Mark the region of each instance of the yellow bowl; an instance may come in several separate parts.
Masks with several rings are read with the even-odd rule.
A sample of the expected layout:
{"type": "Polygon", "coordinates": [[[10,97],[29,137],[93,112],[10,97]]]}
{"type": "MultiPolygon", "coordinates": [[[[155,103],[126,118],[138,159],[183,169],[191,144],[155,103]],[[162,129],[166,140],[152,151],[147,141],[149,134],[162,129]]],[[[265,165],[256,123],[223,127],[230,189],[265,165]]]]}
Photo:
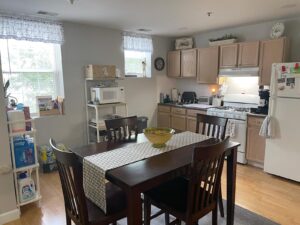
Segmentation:
{"type": "Polygon", "coordinates": [[[144,131],[144,133],[147,138],[152,144],[153,147],[156,148],[161,148],[166,146],[166,142],[170,140],[175,131],[174,129],[168,128],[146,128],[144,131]]]}

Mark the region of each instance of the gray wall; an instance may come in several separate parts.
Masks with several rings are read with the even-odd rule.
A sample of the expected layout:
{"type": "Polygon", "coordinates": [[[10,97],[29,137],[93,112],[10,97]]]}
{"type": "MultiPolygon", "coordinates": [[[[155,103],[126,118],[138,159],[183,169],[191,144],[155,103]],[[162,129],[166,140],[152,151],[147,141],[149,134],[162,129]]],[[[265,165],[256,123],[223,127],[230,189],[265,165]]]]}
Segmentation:
{"type": "MultiPolygon", "coordinates": [[[[84,78],[83,67],[87,64],[114,64],[124,72],[124,59],[122,49],[122,38],[121,31],[101,28],[93,26],[84,25],[69,23],[64,23],[65,33],[65,42],[62,48],[62,59],[64,79],[64,86],[66,103],[65,104],[65,115],[40,118],[36,121],[38,133],[37,134],[38,144],[43,144],[47,143],[50,136],[71,146],[78,146],[83,145],[86,141],[86,113],[84,91],[84,78]]],[[[126,95],[126,100],[128,104],[128,110],[130,115],[141,115],[149,117],[149,124],[155,125],[156,119],[157,88],[160,87],[156,79],[165,76],[166,72],[165,70],[159,72],[152,68],[153,74],[153,78],[125,78],[125,80],[118,81],[121,85],[125,87],[126,95]]],[[[153,37],[154,50],[152,59],[158,56],[166,58],[166,54],[170,47],[170,40],[167,38],[153,37]]]]}
{"type": "MultiPolygon", "coordinates": [[[[2,86],[3,85],[2,80],[2,74],[0,73],[0,129],[0,167],[6,166],[11,168],[11,161],[10,154],[9,141],[7,127],[7,121],[5,108],[4,99],[4,92],[2,86]]],[[[16,209],[16,203],[13,178],[12,172],[8,174],[0,174],[0,215],[13,210],[16,209]]],[[[0,66],[0,71],[1,73],[1,64],[0,66]]],[[[0,222],[1,225],[1,219],[0,222]]]]}
{"type": "MultiPolygon", "coordinates": [[[[215,38],[223,36],[225,34],[232,34],[237,36],[239,42],[246,41],[250,41],[270,39],[270,31],[273,24],[279,20],[243,26],[236,27],[217,30],[208,32],[198,33],[193,35],[195,42],[196,47],[208,47],[208,40],[211,38],[215,38]]],[[[285,36],[289,37],[290,41],[290,61],[300,61],[300,17],[296,18],[283,20],[280,20],[285,23],[285,36]]],[[[206,85],[200,85],[196,84],[195,80],[184,80],[177,80],[177,87],[181,90],[193,90],[200,94],[210,94],[210,88],[206,85]]]]}

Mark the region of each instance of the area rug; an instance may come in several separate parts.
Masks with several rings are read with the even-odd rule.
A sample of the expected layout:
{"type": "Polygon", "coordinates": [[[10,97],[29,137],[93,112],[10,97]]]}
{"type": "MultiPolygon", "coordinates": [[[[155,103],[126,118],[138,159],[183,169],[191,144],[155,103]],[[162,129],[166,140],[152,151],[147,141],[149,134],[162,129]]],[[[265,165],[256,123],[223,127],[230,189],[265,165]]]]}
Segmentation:
{"type": "MultiPolygon", "coordinates": [[[[234,225],[281,225],[277,223],[268,219],[236,205],[235,210],[235,216],[234,225]]],[[[210,225],[212,224],[211,217],[212,217],[211,213],[204,217],[199,220],[198,225],[210,225]]],[[[165,224],[164,215],[162,215],[152,220],[151,221],[151,225],[163,225],[165,224]]],[[[222,218],[218,212],[219,216],[218,221],[218,225],[226,225],[226,218],[222,218]]],[[[127,219],[123,219],[117,222],[121,225],[126,225],[127,223],[127,219]]],[[[158,209],[154,207],[152,207],[152,213],[154,213],[158,211],[158,209]]],[[[225,206],[226,207],[226,201],[224,201],[224,208],[225,206]]],[[[226,208],[225,209],[225,213],[226,212],[226,208]]]]}

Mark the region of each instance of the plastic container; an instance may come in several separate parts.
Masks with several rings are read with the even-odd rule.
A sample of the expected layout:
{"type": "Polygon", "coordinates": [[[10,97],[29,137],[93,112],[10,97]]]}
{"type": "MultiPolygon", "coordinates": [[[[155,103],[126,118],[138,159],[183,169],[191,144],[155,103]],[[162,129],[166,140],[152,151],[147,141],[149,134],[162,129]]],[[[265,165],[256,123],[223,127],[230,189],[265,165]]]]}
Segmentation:
{"type": "Polygon", "coordinates": [[[7,112],[8,118],[9,121],[12,122],[11,127],[12,132],[24,132],[26,129],[25,122],[20,122],[25,120],[25,116],[23,111],[19,110],[12,110],[7,112]],[[19,122],[15,122],[18,121],[20,121],[19,122]]]}
{"type": "Polygon", "coordinates": [[[143,116],[137,118],[138,133],[143,133],[143,130],[147,128],[147,124],[148,118],[143,116]]]}
{"type": "Polygon", "coordinates": [[[19,196],[20,202],[25,202],[33,199],[36,197],[36,193],[34,180],[30,177],[29,178],[26,172],[19,174],[18,182],[18,186],[19,196]]]}
{"type": "Polygon", "coordinates": [[[34,144],[32,139],[30,138],[16,137],[18,138],[14,138],[13,142],[14,148],[15,160],[16,168],[18,168],[35,164],[35,159],[34,144]]]}

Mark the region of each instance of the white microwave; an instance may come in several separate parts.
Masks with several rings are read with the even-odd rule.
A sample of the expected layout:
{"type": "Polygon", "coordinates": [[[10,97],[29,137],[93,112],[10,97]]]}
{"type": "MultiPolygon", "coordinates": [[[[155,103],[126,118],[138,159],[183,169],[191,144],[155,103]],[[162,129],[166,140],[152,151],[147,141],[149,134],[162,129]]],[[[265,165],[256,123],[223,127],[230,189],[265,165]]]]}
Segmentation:
{"type": "Polygon", "coordinates": [[[125,102],[125,92],[124,87],[91,87],[91,100],[93,103],[94,104],[105,104],[112,103],[125,102]]]}

